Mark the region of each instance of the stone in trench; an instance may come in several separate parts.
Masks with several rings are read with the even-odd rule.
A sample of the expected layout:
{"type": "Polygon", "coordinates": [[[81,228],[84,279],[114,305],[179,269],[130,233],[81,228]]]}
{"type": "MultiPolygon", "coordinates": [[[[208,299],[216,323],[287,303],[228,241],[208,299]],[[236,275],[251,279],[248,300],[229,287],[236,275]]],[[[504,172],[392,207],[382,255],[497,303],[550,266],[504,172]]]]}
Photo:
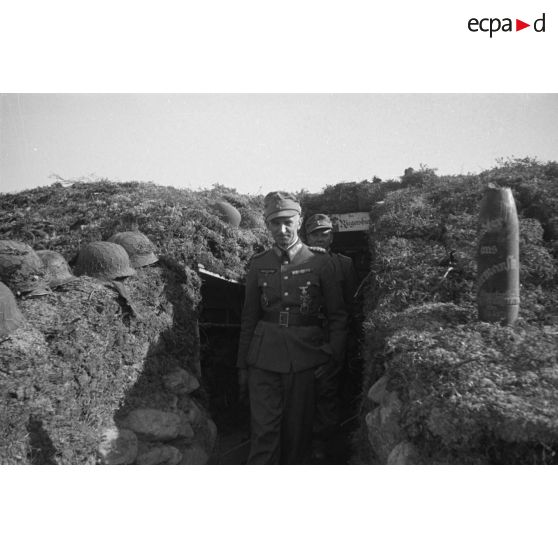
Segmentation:
{"type": "Polygon", "coordinates": [[[395,392],[386,392],[382,400],[382,403],[380,409],[380,414],[382,423],[396,422],[397,424],[401,413],[402,403],[398,396],[395,392]]]}
{"type": "Polygon", "coordinates": [[[103,430],[102,439],[98,447],[98,451],[101,463],[107,465],[122,465],[134,463],[137,455],[138,447],[138,441],[136,435],[131,430],[125,429],[120,429],[114,426],[103,430]]]}
{"type": "Polygon", "coordinates": [[[180,437],[189,438],[193,438],[194,434],[192,428],[185,415],[181,413],[172,413],[154,409],[142,408],[144,409],[135,409],[122,420],[121,425],[133,431],[138,435],[151,440],[166,441],[175,439],[180,437]]]}
{"type": "Polygon", "coordinates": [[[411,465],[419,463],[419,456],[416,447],[410,442],[406,441],[402,441],[393,448],[387,459],[387,465],[411,465]]]}
{"type": "Polygon", "coordinates": [[[141,465],[176,465],[182,462],[182,454],[176,447],[169,445],[161,445],[157,446],[152,446],[146,451],[139,454],[136,460],[136,464],[141,465]]]}
{"type": "Polygon", "coordinates": [[[372,385],[368,392],[367,396],[369,400],[380,405],[386,393],[388,379],[387,375],[384,375],[372,385]]]}
{"type": "Polygon", "coordinates": [[[395,446],[402,441],[403,434],[400,427],[399,422],[401,414],[401,402],[395,392],[387,392],[382,400],[382,404],[371,412],[367,414],[365,419],[368,431],[368,439],[374,452],[382,463],[387,463],[388,457],[395,446]]]}
{"type": "Polygon", "coordinates": [[[163,383],[166,389],[171,392],[185,394],[189,394],[201,387],[199,381],[195,375],[178,366],[176,366],[167,371],[163,376],[163,383]]]}
{"type": "Polygon", "coordinates": [[[179,437],[189,440],[193,439],[195,435],[194,431],[190,423],[186,420],[184,420],[181,425],[180,431],[179,433],[179,437]]]}
{"type": "Polygon", "coordinates": [[[205,420],[205,416],[202,410],[198,404],[192,399],[190,399],[190,407],[187,416],[188,416],[188,420],[192,425],[197,426],[202,424],[205,420]]]}

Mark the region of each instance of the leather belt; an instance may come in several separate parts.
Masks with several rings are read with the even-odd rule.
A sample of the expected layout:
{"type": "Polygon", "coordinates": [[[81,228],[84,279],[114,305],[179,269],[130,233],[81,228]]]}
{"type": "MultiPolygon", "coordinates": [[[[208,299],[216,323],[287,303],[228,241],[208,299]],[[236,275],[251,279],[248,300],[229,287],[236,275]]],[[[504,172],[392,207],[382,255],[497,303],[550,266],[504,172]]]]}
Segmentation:
{"type": "Polygon", "coordinates": [[[298,313],[293,313],[286,311],[268,311],[270,312],[265,312],[261,320],[267,322],[277,324],[282,327],[301,326],[322,326],[322,320],[316,316],[308,316],[298,313]]]}

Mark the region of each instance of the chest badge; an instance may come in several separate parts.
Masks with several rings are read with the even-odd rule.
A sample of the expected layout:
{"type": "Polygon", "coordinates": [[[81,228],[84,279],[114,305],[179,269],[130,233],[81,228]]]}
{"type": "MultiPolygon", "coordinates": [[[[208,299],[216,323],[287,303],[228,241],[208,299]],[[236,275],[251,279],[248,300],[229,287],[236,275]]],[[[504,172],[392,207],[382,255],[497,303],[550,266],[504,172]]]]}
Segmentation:
{"type": "Polygon", "coordinates": [[[308,289],[309,289],[308,285],[298,287],[300,294],[300,314],[308,314],[310,309],[310,304],[311,298],[308,289]]]}
{"type": "Polygon", "coordinates": [[[312,269],[310,268],[306,268],[302,269],[298,269],[292,270],[292,275],[294,276],[302,274],[304,274],[312,272],[312,269]]]}
{"type": "Polygon", "coordinates": [[[263,292],[261,294],[261,301],[264,308],[266,308],[270,305],[268,297],[264,289],[263,292]]]}

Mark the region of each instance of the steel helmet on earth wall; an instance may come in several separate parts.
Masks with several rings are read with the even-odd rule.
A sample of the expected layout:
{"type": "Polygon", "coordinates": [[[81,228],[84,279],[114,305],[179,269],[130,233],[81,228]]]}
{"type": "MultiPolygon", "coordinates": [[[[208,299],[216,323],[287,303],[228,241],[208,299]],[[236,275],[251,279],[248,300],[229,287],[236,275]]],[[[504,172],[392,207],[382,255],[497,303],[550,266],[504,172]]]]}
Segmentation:
{"type": "Polygon", "coordinates": [[[218,213],[221,220],[231,225],[238,227],[241,221],[241,215],[239,211],[231,204],[223,200],[219,200],[212,203],[211,207],[218,213]]]}
{"type": "Polygon", "coordinates": [[[68,264],[64,258],[60,253],[50,250],[40,250],[36,252],[44,265],[45,278],[51,288],[55,288],[64,284],[77,280],[77,278],[72,274],[68,264]]]}
{"type": "Polygon", "coordinates": [[[44,269],[41,260],[32,247],[19,241],[5,240],[0,240],[0,280],[4,282],[15,294],[30,296],[39,296],[51,293],[45,280],[44,275],[44,269]]]}
{"type": "Polygon", "coordinates": [[[130,276],[135,274],[135,270],[131,267],[129,257],[125,249],[118,244],[102,241],[94,241],[83,247],[79,252],[74,270],[77,275],[86,275],[101,279],[110,280],[130,276]]]}
{"type": "Polygon", "coordinates": [[[5,337],[25,323],[25,319],[18,307],[13,293],[4,283],[0,282],[0,338],[5,337]]]}
{"type": "Polygon", "coordinates": [[[116,233],[109,238],[108,242],[119,244],[125,249],[129,257],[131,265],[135,268],[150,265],[157,262],[158,258],[155,254],[156,249],[153,243],[142,233],[138,231],[126,231],[116,233]]]}

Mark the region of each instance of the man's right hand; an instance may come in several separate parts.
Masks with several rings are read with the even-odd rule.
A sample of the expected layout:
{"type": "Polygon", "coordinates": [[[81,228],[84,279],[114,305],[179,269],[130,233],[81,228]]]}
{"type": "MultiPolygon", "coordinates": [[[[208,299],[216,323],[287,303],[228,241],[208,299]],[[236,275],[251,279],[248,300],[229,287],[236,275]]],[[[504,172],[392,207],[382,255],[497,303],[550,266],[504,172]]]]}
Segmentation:
{"type": "Polygon", "coordinates": [[[248,370],[244,368],[240,368],[238,371],[238,377],[239,397],[239,401],[244,402],[248,401],[248,370]]]}

